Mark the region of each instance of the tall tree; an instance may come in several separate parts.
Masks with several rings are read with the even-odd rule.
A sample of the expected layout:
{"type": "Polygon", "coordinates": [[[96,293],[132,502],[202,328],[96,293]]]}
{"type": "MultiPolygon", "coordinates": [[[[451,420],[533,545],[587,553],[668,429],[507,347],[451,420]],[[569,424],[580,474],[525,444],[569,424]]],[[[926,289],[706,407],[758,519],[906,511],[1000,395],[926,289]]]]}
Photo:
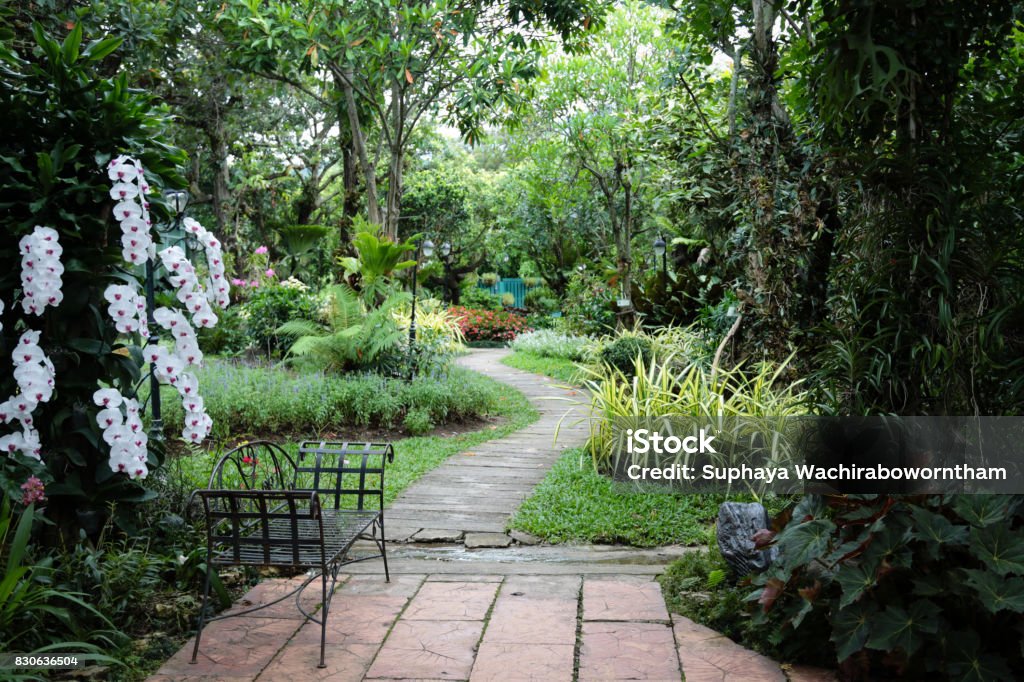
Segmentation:
{"type": "Polygon", "coordinates": [[[498,6],[477,0],[440,0],[431,3],[382,0],[310,0],[262,3],[233,0],[222,15],[222,26],[250,50],[250,68],[292,79],[299,70],[322,70],[329,75],[348,124],[345,131],[362,171],[369,221],[381,225],[386,236],[396,237],[403,185],[404,157],[415,127],[428,114],[439,109],[447,122],[459,128],[467,140],[477,140],[484,123],[518,110],[528,89],[527,82],[536,75],[535,61],[549,24],[569,42],[596,25],[599,6],[573,0],[545,3],[540,13],[531,4],[498,6]],[[378,166],[386,158],[385,188],[381,193],[378,166]],[[376,145],[372,144],[369,118],[377,133],[376,145]]]}

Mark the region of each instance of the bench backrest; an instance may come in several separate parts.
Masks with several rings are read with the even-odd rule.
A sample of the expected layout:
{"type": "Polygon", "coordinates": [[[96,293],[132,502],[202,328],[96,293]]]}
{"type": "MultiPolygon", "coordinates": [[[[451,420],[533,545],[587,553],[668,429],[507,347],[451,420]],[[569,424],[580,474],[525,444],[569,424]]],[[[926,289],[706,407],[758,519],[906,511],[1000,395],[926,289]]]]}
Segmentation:
{"type": "Polygon", "coordinates": [[[379,510],[383,509],[385,463],[393,461],[394,455],[393,447],[388,443],[359,443],[320,441],[307,441],[300,444],[296,462],[294,488],[319,492],[324,507],[334,509],[346,508],[379,510]]]}
{"type": "Polygon", "coordinates": [[[319,500],[315,492],[308,491],[199,489],[192,494],[201,500],[207,523],[208,562],[215,565],[319,566],[324,564],[324,535],[319,500]]]}
{"type": "Polygon", "coordinates": [[[226,490],[230,489],[251,490],[287,490],[293,488],[295,464],[293,460],[281,446],[273,442],[259,440],[250,442],[243,442],[224,454],[217,462],[210,476],[208,488],[226,490]]]}

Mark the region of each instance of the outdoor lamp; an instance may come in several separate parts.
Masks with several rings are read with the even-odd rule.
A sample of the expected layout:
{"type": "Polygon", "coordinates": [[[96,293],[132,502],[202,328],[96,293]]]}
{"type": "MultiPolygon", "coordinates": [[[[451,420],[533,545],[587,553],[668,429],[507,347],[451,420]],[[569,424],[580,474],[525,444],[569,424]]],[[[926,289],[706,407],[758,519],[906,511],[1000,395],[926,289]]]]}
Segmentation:
{"type": "Polygon", "coordinates": [[[423,242],[422,247],[422,252],[424,259],[428,259],[432,257],[435,249],[435,244],[430,240],[428,239],[423,242]]]}
{"type": "Polygon", "coordinates": [[[664,281],[667,277],[667,247],[666,242],[663,237],[659,235],[655,240],[653,244],[653,248],[657,258],[660,257],[662,262],[662,278],[664,281]]]}
{"type": "Polygon", "coordinates": [[[184,190],[166,189],[163,194],[165,201],[172,210],[176,216],[181,215],[187,206],[190,198],[188,192],[184,190]]]}
{"type": "Polygon", "coordinates": [[[439,251],[441,256],[446,259],[450,256],[451,252],[451,244],[448,242],[444,242],[440,247],[439,251]]]}
{"type": "Polygon", "coordinates": [[[656,256],[661,257],[666,253],[666,243],[664,239],[659,235],[653,242],[653,246],[656,256]]]}

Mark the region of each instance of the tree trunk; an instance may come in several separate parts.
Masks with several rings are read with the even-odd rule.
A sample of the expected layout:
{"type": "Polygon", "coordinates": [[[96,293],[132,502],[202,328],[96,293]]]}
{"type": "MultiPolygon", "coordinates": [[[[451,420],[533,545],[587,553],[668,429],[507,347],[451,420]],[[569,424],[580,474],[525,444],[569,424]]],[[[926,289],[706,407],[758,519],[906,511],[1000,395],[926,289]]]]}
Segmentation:
{"type": "Polygon", "coordinates": [[[380,212],[377,188],[375,166],[370,160],[366,146],[365,132],[361,128],[352,80],[355,76],[350,69],[341,73],[335,73],[335,81],[344,92],[352,145],[362,168],[366,187],[367,209],[369,222],[376,225],[382,225],[382,217],[380,212]]]}
{"type": "Polygon", "coordinates": [[[391,89],[392,137],[389,149],[388,183],[386,201],[386,210],[384,216],[383,233],[393,241],[397,242],[398,238],[403,175],[404,121],[405,117],[403,91],[398,81],[393,81],[391,89]]]}

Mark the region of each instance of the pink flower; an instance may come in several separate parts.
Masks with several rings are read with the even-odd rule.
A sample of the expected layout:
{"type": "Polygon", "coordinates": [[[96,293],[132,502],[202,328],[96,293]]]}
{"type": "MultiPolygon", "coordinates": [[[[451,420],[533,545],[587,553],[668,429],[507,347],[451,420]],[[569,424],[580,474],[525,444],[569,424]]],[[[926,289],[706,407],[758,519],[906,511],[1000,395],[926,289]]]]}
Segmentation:
{"type": "Polygon", "coordinates": [[[19,488],[23,491],[22,504],[26,506],[34,502],[42,502],[46,500],[44,493],[44,485],[41,480],[34,476],[30,476],[19,488]]]}
{"type": "Polygon", "coordinates": [[[231,283],[232,285],[236,286],[243,287],[247,286],[247,282],[245,280],[237,278],[232,278],[231,283]]]}
{"type": "Polygon", "coordinates": [[[259,281],[254,279],[249,284],[250,287],[257,288],[259,285],[259,281]]]}
{"type": "Polygon", "coordinates": [[[255,254],[260,255],[268,253],[268,249],[265,245],[261,245],[255,250],[255,254]]]}
{"type": "Polygon", "coordinates": [[[275,272],[272,268],[268,268],[264,274],[268,277],[273,277],[275,276],[275,272]]]}

